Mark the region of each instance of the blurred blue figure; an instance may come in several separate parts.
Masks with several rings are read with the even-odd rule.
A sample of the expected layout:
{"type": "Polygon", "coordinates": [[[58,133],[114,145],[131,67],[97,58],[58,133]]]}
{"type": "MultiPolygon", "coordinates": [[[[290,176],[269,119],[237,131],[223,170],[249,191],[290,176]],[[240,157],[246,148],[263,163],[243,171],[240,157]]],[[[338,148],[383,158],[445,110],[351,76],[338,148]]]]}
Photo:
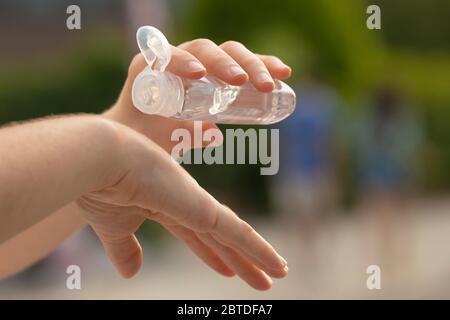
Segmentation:
{"type": "Polygon", "coordinates": [[[419,123],[412,110],[402,103],[396,93],[392,89],[384,88],[377,92],[368,114],[364,116],[356,135],[356,150],[358,170],[358,181],[365,191],[375,193],[405,192],[412,184],[414,176],[418,147],[422,135],[419,123]]]}
{"type": "Polygon", "coordinates": [[[410,259],[410,235],[408,224],[407,208],[404,203],[404,199],[413,189],[419,170],[418,161],[419,149],[422,138],[422,131],[420,123],[410,107],[401,100],[399,95],[392,87],[386,86],[376,91],[367,111],[363,116],[355,133],[355,155],[357,170],[357,181],[361,194],[361,207],[370,232],[365,233],[367,240],[365,250],[371,261],[375,261],[384,267],[386,273],[392,274],[397,269],[402,272],[410,259]]]}
{"type": "Polygon", "coordinates": [[[283,215],[290,226],[295,226],[296,232],[301,238],[300,243],[304,248],[303,252],[308,256],[302,261],[315,270],[319,264],[319,253],[328,248],[318,248],[326,233],[322,232],[319,239],[319,232],[325,227],[325,223],[329,223],[336,206],[336,192],[335,179],[337,126],[336,122],[340,101],[336,92],[331,88],[316,79],[311,79],[306,84],[301,84],[296,92],[297,96],[297,109],[289,118],[280,123],[280,168],[277,180],[274,187],[275,202],[278,212],[283,215]]]}
{"type": "Polygon", "coordinates": [[[283,143],[286,143],[287,147],[282,150],[286,152],[283,156],[283,162],[279,173],[285,178],[289,178],[292,174],[299,175],[302,180],[307,179],[315,181],[329,175],[333,169],[332,160],[332,152],[334,129],[334,115],[337,101],[334,92],[324,87],[310,85],[307,87],[303,87],[297,91],[298,99],[296,112],[283,123],[281,135],[283,143]]]}

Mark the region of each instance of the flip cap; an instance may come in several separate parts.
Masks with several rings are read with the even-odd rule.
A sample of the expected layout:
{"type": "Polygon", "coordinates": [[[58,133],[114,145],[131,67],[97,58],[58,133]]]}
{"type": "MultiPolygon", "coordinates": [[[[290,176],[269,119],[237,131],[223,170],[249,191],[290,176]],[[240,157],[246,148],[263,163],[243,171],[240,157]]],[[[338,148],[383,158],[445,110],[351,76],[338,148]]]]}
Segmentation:
{"type": "Polygon", "coordinates": [[[134,80],[132,88],[132,98],[134,106],[143,113],[149,114],[153,114],[170,117],[181,111],[182,106],[184,99],[184,92],[181,78],[164,71],[171,59],[171,47],[164,34],[154,27],[150,26],[144,26],[139,28],[136,35],[139,48],[148,65],[134,80]]]}
{"type": "Polygon", "coordinates": [[[171,48],[169,43],[163,33],[156,28],[151,26],[143,26],[138,29],[136,36],[139,48],[144,57],[148,64],[153,70],[163,72],[169,63],[171,59],[171,48]]]}

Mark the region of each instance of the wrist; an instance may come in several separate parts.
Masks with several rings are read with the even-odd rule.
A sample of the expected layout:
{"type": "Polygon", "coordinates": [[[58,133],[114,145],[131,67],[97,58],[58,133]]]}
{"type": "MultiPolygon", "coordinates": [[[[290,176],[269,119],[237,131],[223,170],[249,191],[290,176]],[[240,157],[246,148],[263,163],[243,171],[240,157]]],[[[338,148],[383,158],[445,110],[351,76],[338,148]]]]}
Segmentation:
{"type": "Polygon", "coordinates": [[[87,143],[92,144],[95,151],[94,162],[89,174],[91,175],[90,188],[88,191],[98,190],[115,183],[119,179],[122,174],[121,165],[121,137],[119,125],[113,121],[101,116],[90,116],[86,120],[88,135],[88,139],[87,143]]]}
{"type": "Polygon", "coordinates": [[[117,102],[107,110],[100,115],[106,119],[111,120],[130,127],[133,127],[137,121],[135,121],[139,119],[144,115],[131,104],[123,103],[121,97],[117,102]]]}
{"type": "Polygon", "coordinates": [[[119,101],[104,112],[100,116],[107,120],[112,121],[118,127],[119,131],[126,131],[124,127],[126,127],[147,137],[158,143],[158,139],[155,139],[153,132],[154,128],[160,124],[156,121],[150,116],[142,113],[138,110],[132,105],[127,104],[123,104],[119,98],[119,101]]]}

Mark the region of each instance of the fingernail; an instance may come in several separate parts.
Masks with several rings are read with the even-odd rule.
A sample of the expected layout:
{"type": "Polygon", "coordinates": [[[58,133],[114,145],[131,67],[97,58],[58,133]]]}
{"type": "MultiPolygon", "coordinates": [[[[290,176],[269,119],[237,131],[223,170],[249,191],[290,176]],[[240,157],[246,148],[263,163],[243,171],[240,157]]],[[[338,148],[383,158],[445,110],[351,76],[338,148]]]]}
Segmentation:
{"type": "Polygon", "coordinates": [[[288,273],[289,269],[288,266],[285,266],[283,269],[284,272],[288,273]]]}
{"type": "Polygon", "coordinates": [[[240,75],[246,75],[245,71],[241,68],[237,66],[231,66],[229,69],[229,74],[233,77],[240,75]]]}
{"type": "Polygon", "coordinates": [[[289,71],[289,73],[292,73],[292,71],[291,67],[287,66],[289,65],[284,65],[283,69],[284,67],[284,69],[289,71]]]}
{"type": "Polygon", "coordinates": [[[273,81],[270,75],[265,72],[261,72],[258,77],[258,79],[260,82],[267,83],[273,83],[273,81]]]}
{"type": "Polygon", "coordinates": [[[196,61],[191,61],[188,63],[188,67],[190,71],[204,71],[205,69],[205,67],[203,65],[196,61]]]}

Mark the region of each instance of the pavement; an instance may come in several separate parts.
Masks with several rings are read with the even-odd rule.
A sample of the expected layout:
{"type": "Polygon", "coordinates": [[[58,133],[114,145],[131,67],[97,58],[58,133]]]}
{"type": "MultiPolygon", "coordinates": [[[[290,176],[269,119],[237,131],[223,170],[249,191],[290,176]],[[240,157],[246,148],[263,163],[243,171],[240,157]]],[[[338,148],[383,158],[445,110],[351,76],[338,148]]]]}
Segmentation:
{"type": "Polygon", "coordinates": [[[409,235],[399,253],[383,261],[380,256],[368,254],[366,243],[369,232],[365,221],[356,214],[347,215],[322,233],[313,252],[301,243],[301,238],[296,229],[273,221],[250,219],[250,223],[279,250],[289,263],[289,274],[285,279],[275,280],[271,291],[259,292],[249,287],[237,277],[227,278],[217,274],[205,266],[178,241],[168,236],[161,241],[144,244],[145,261],[142,270],[134,277],[128,280],[120,278],[104,255],[98,244],[86,239],[86,231],[68,241],[48,260],[13,278],[0,282],[0,299],[336,299],[385,299],[450,298],[450,196],[437,199],[416,201],[409,209],[407,223],[400,223],[395,232],[401,233],[402,225],[407,225],[409,235]],[[66,267],[70,264],[78,264],[81,268],[81,290],[66,289],[66,267]],[[368,276],[365,269],[372,264],[380,265],[381,290],[368,290],[366,283],[368,276]]]}

